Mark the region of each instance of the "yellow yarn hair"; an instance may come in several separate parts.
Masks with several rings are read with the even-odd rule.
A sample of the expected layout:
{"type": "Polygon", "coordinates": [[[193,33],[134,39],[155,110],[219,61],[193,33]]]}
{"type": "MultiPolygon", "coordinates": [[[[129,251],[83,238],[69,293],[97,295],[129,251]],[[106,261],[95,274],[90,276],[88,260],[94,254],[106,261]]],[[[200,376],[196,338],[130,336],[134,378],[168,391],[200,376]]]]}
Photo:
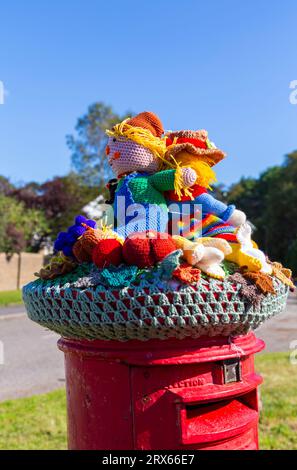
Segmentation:
{"type": "Polygon", "coordinates": [[[165,138],[160,138],[153,136],[151,132],[143,128],[127,124],[127,119],[116,125],[111,130],[107,130],[106,133],[109,137],[122,137],[129,139],[142,146],[150,150],[156,158],[160,159],[160,166],[163,169],[174,169],[176,170],[174,186],[175,191],[181,199],[182,194],[191,195],[191,193],[188,189],[184,187],[182,175],[182,167],[177,163],[174,164],[165,160],[165,153],[167,149],[165,138]]]}
{"type": "MultiPolygon", "coordinates": [[[[197,178],[196,183],[197,184],[208,189],[211,189],[211,185],[217,181],[216,175],[214,171],[206,161],[200,160],[198,155],[194,155],[186,151],[180,151],[175,157],[171,156],[171,158],[174,162],[176,167],[184,168],[185,167],[189,167],[195,170],[197,174],[197,178]]],[[[172,165],[173,166],[171,162],[166,162],[172,169],[172,165]]]]}
{"type": "Polygon", "coordinates": [[[112,130],[107,130],[106,134],[111,137],[123,137],[129,139],[142,146],[150,150],[155,156],[161,160],[165,160],[164,159],[166,148],[165,140],[154,136],[149,130],[127,124],[127,119],[120,123],[115,125],[112,130]]]}

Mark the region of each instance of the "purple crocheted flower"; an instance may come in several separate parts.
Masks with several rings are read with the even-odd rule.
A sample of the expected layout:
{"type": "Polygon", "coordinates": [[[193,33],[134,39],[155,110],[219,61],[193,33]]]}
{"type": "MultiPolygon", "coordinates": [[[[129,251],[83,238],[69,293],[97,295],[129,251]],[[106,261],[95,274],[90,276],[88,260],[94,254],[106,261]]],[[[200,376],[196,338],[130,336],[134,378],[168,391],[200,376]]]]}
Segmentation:
{"type": "Polygon", "coordinates": [[[80,215],[75,218],[75,225],[70,226],[66,232],[60,232],[57,237],[54,244],[54,249],[57,251],[62,251],[65,256],[69,257],[73,257],[73,253],[72,250],[73,246],[79,237],[81,237],[87,228],[82,225],[84,224],[92,228],[96,228],[96,222],[81,215],[80,215]]]}

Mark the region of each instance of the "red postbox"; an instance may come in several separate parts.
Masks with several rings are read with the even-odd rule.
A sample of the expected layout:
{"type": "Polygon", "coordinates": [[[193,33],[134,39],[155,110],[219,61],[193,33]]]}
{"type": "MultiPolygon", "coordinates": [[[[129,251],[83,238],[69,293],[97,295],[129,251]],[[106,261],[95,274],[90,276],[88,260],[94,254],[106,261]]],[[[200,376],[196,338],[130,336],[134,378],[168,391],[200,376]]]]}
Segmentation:
{"type": "Polygon", "coordinates": [[[65,354],[67,401],[68,405],[68,440],[70,449],[122,450],[139,449],[148,450],[171,449],[258,449],[258,386],[263,379],[254,372],[254,354],[264,348],[264,342],[256,338],[253,333],[237,337],[204,337],[197,339],[185,339],[151,340],[144,342],[133,340],[123,343],[115,341],[95,341],[59,339],[59,347],[65,354]]]}

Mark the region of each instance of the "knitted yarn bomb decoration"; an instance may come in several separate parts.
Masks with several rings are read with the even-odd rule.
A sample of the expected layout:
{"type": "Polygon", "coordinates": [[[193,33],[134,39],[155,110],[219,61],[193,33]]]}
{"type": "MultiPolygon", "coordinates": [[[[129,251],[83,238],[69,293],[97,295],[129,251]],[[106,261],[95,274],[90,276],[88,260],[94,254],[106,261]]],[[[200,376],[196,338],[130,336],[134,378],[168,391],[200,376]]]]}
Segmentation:
{"type": "Polygon", "coordinates": [[[92,259],[92,252],[97,244],[102,238],[102,231],[97,229],[93,229],[90,227],[86,227],[86,231],[82,235],[76,242],[73,247],[73,254],[77,260],[77,261],[81,263],[86,262],[90,262],[92,259]]]}
{"type": "Polygon", "coordinates": [[[152,231],[148,231],[146,232],[130,234],[126,239],[123,246],[123,256],[126,263],[130,265],[135,265],[140,268],[151,267],[155,265],[171,253],[176,250],[176,245],[172,237],[165,233],[160,233],[152,231]]]}
{"type": "Polygon", "coordinates": [[[206,130],[199,130],[195,131],[191,130],[181,130],[166,134],[166,144],[167,148],[166,155],[166,159],[170,159],[170,157],[174,157],[176,160],[178,153],[185,152],[197,156],[200,161],[205,161],[209,166],[213,166],[225,158],[226,154],[221,150],[215,147],[215,146],[208,138],[208,134],[206,130]]]}
{"type": "Polygon", "coordinates": [[[77,240],[84,234],[88,227],[95,228],[96,226],[96,222],[81,215],[80,215],[75,218],[75,223],[65,232],[60,232],[57,237],[54,244],[54,249],[57,251],[62,251],[65,257],[73,257],[73,247],[77,240]]]}
{"type": "Polygon", "coordinates": [[[85,262],[92,262],[92,255],[94,250],[97,246],[100,241],[108,239],[116,239],[119,244],[121,239],[111,230],[107,228],[101,229],[94,229],[90,227],[85,226],[86,230],[82,235],[75,243],[72,250],[74,255],[78,262],[82,263],[85,262]]]}
{"type": "Polygon", "coordinates": [[[95,247],[92,253],[92,259],[94,264],[99,268],[103,268],[107,267],[111,265],[116,266],[120,265],[123,261],[122,250],[122,244],[118,240],[114,238],[115,239],[104,239],[99,241],[95,247]]]}
{"type": "Polygon", "coordinates": [[[165,152],[165,144],[159,139],[164,131],[162,124],[158,117],[154,113],[144,112],[131,119],[126,120],[115,126],[111,131],[107,131],[109,138],[106,150],[108,161],[114,173],[118,176],[135,171],[142,172],[153,173],[157,171],[160,165],[160,158],[165,152]]]}

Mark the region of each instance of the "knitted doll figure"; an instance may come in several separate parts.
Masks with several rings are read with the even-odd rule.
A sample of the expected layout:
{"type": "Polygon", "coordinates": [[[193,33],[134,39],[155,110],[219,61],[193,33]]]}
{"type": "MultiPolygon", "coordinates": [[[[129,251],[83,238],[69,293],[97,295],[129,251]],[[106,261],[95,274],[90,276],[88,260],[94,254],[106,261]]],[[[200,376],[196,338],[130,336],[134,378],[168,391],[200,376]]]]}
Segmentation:
{"type": "MultiPolygon", "coordinates": [[[[246,221],[246,215],[232,205],[227,205],[213,197],[207,190],[212,182],[216,181],[216,177],[212,167],[224,158],[225,154],[209,141],[207,131],[201,130],[197,131],[179,131],[168,134],[166,142],[167,148],[165,159],[169,161],[175,161],[177,165],[190,167],[196,170],[197,181],[191,188],[191,194],[176,195],[173,190],[167,193],[168,205],[175,201],[179,206],[190,205],[191,223],[189,227],[182,227],[182,235],[188,239],[196,241],[198,236],[207,237],[221,238],[229,241],[231,249],[229,253],[225,252],[225,259],[236,263],[241,267],[245,266],[251,271],[261,271],[270,274],[271,268],[267,262],[264,254],[251,239],[251,227],[246,221]]],[[[192,249],[200,253],[201,248],[200,244],[192,245],[192,249]]],[[[220,275],[220,269],[215,268],[220,275]]],[[[193,259],[198,258],[195,254],[193,259]]],[[[219,255],[215,259],[218,261],[219,255]]]]}
{"type": "Polygon", "coordinates": [[[224,238],[230,241],[236,241],[234,234],[236,228],[246,221],[246,217],[244,213],[236,209],[234,205],[227,205],[213,197],[208,191],[210,184],[216,181],[216,177],[212,167],[225,157],[225,153],[218,149],[209,141],[207,131],[203,130],[194,131],[186,130],[174,132],[168,134],[166,140],[167,150],[164,158],[170,163],[174,162],[181,167],[186,166],[195,169],[197,175],[197,179],[191,190],[191,194],[177,194],[172,191],[167,192],[167,198],[168,204],[174,202],[181,207],[189,206],[189,212],[191,219],[191,226],[182,228],[182,235],[190,239],[195,239],[198,233],[203,236],[208,236],[224,238]],[[199,208],[199,218],[196,210],[200,206],[202,210],[202,215],[199,208]]]}
{"type": "Polygon", "coordinates": [[[144,232],[148,230],[154,230],[158,232],[167,232],[168,211],[164,192],[169,190],[184,191],[195,183],[197,176],[195,170],[191,168],[172,168],[160,171],[166,149],[165,141],[161,137],[164,131],[160,119],[154,114],[150,112],[143,112],[132,118],[115,125],[112,129],[107,131],[109,138],[106,152],[109,163],[118,179],[118,183],[115,191],[113,205],[117,226],[116,230],[118,234],[125,238],[130,234],[136,232],[144,232]]]}

